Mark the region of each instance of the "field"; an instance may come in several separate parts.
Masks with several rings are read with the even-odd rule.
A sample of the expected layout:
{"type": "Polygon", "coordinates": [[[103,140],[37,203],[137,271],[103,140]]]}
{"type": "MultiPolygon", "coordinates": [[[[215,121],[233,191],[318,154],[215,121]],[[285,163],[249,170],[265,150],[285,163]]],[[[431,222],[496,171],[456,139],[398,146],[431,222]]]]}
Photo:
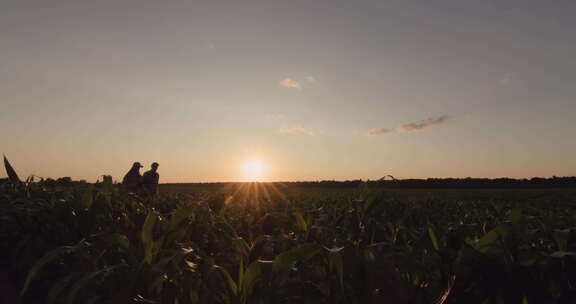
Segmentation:
{"type": "MultiPolygon", "coordinates": [[[[576,188],[551,188],[529,189],[438,189],[427,188],[409,189],[378,187],[367,186],[369,191],[376,191],[390,199],[414,202],[418,202],[436,200],[460,202],[509,202],[548,203],[561,202],[576,204],[576,188]]],[[[186,194],[194,196],[200,199],[217,195],[225,196],[234,194],[242,184],[213,184],[191,183],[189,184],[164,184],[160,185],[161,192],[165,194],[186,194]]],[[[358,194],[361,187],[347,187],[331,188],[318,186],[314,187],[288,186],[279,182],[274,188],[286,188],[284,195],[290,196],[294,199],[298,199],[297,196],[303,196],[307,198],[318,197],[351,197],[358,194]]],[[[248,192],[250,187],[257,188],[258,183],[246,184],[244,192],[248,192]]],[[[262,183],[261,189],[267,183],[262,183]]],[[[274,193],[273,189],[267,192],[274,193]]]]}
{"type": "Polygon", "coordinates": [[[161,197],[145,199],[127,191],[107,177],[97,184],[78,183],[10,182],[0,184],[1,285],[4,303],[355,303],[576,303],[576,189],[389,189],[362,184],[344,188],[302,187],[280,184],[251,183],[239,184],[161,184],[161,197]]]}

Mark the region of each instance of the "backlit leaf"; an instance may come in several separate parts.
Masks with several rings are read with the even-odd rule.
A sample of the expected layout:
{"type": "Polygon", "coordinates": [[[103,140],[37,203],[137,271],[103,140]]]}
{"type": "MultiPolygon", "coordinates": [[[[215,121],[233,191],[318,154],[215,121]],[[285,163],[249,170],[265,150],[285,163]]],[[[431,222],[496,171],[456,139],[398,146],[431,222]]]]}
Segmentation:
{"type": "Polygon", "coordinates": [[[21,183],[21,181],[18,176],[16,172],[11,165],[5,155],[4,157],[4,166],[10,181],[14,184],[20,185],[21,183]]]}

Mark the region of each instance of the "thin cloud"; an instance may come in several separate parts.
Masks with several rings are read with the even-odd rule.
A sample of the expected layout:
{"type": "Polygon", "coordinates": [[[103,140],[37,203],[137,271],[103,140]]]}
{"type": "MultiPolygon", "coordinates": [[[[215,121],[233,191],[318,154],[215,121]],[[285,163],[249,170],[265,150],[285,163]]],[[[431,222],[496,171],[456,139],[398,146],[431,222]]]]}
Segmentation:
{"type": "Polygon", "coordinates": [[[300,90],[302,89],[302,87],[301,83],[290,78],[285,78],[279,82],[279,85],[286,88],[294,88],[300,90]]]}
{"type": "Polygon", "coordinates": [[[446,115],[442,115],[444,116],[433,117],[423,120],[402,125],[397,127],[397,130],[405,132],[408,132],[422,129],[435,125],[440,124],[450,119],[450,117],[446,115]]]}
{"type": "Polygon", "coordinates": [[[315,136],[320,135],[324,133],[323,130],[316,129],[305,127],[300,124],[293,124],[295,125],[286,126],[279,129],[278,132],[281,134],[288,135],[293,134],[291,135],[302,134],[310,136],[315,136]]]}
{"type": "Polygon", "coordinates": [[[393,129],[385,128],[378,128],[380,129],[376,129],[369,132],[368,135],[379,135],[389,133],[394,131],[393,129]]]}
{"type": "Polygon", "coordinates": [[[309,76],[305,77],[305,80],[310,83],[314,83],[318,80],[314,77],[312,76],[309,76]]]}
{"type": "Polygon", "coordinates": [[[451,116],[445,115],[440,115],[442,116],[437,116],[414,122],[404,124],[397,126],[393,128],[381,128],[370,131],[367,135],[380,135],[395,132],[410,132],[420,130],[436,125],[441,124],[451,119],[451,116]]]}

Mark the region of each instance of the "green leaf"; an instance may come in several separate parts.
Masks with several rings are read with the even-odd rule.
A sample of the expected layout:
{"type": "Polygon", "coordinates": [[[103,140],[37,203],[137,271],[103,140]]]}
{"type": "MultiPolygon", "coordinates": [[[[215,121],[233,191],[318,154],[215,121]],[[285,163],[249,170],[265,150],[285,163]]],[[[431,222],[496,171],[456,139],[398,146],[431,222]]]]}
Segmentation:
{"type": "Polygon", "coordinates": [[[242,287],[244,283],[243,284],[244,278],[244,271],[245,273],[244,264],[244,259],[242,258],[240,258],[240,261],[238,273],[238,283],[239,287],[242,291],[243,288],[242,287]]]}
{"type": "Polygon", "coordinates": [[[158,273],[160,274],[156,276],[149,279],[148,284],[149,282],[148,289],[149,290],[150,290],[152,294],[161,294],[164,286],[164,283],[169,279],[166,275],[161,272],[158,273]]]}
{"type": "Polygon", "coordinates": [[[519,208],[515,208],[511,210],[510,209],[509,218],[512,223],[517,223],[524,219],[522,212],[523,211],[519,208]]]}
{"type": "Polygon", "coordinates": [[[343,288],[344,287],[343,283],[343,279],[344,269],[343,259],[339,251],[329,251],[329,256],[328,254],[330,268],[335,270],[341,287],[343,288]]]}
{"type": "Polygon", "coordinates": [[[156,249],[157,244],[155,244],[153,237],[153,233],[155,224],[157,220],[157,214],[153,211],[149,211],[142,228],[141,234],[141,238],[143,246],[144,251],[145,261],[150,264],[154,257],[156,249]]]}
{"type": "Polygon", "coordinates": [[[24,283],[21,291],[21,295],[24,295],[28,288],[31,282],[36,276],[39,271],[46,265],[54,260],[66,255],[70,254],[80,249],[85,247],[87,243],[83,240],[76,245],[72,246],[63,246],[55,249],[51,251],[46,254],[35,263],[28,273],[27,277],[24,283]]]}
{"type": "Polygon", "coordinates": [[[190,205],[186,205],[179,208],[173,212],[168,225],[168,231],[172,231],[178,227],[183,221],[190,217],[193,217],[195,209],[190,205]]]}
{"type": "Polygon", "coordinates": [[[197,290],[191,287],[189,295],[191,303],[194,304],[199,304],[200,302],[200,298],[197,290]]]}
{"type": "Polygon", "coordinates": [[[363,206],[363,212],[366,213],[374,206],[375,198],[372,196],[365,199],[363,206]]]}
{"type": "Polygon", "coordinates": [[[244,274],[241,283],[240,281],[240,286],[243,296],[245,299],[252,294],[253,288],[257,281],[261,279],[262,275],[260,267],[260,263],[257,261],[253,261],[248,267],[244,274]]]}
{"type": "Polygon", "coordinates": [[[308,230],[308,225],[306,221],[300,212],[294,210],[293,215],[296,221],[296,225],[299,230],[305,232],[308,230]]]}
{"type": "Polygon", "coordinates": [[[363,256],[364,262],[370,264],[375,262],[376,261],[376,257],[372,251],[368,248],[366,248],[363,252],[363,256]]]}
{"type": "Polygon", "coordinates": [[[567,248],[571,230],[569,229],[555,229],[553,232],[553,237],[558,247],[559,252],[560,251],[565,251],[567,248]]]}
{"type": "Polygon", "coordinates": [[[330,253],[338,253],[342,251],[345,247],[338,247],[330,248],[324,247],[324,249],[325,249],[330,253]]]}
{"type": "Polygon", "coordinates": [[[145,246],[153,241],[153,230],[157,219],[157,215],[153,211],[149,211],[149,212],[142,227],[141,235],[141,239],[145,246]]]}
{"type": "Polygon", "coordinates": [[[115,246],[119,248],[123,251],[127,251],[130,247],[130,242],[128,238],[124,235],[119,233],[111,233],[113,234],[108,234],[103,236],[102,239],[107,243],[110,245],[115,246]]]}
{"type": "Polygon", "coordinates": [[[342,288],[343,288],[343,278],[344,270],[343,259],[341,254],[340,252],[346,247],[340,247],[330,248],[324,247],[328,254],[329,267],[331,271],[335,270],[339,281],[342,288]]]}
{"type": "Polygon", "coordinates": [[[233,239],[233,241],[237,250],[244,258],[248,258],[249,255],[252,248],[244,239],[240,237],[237,237],[233,239]]]}
{"type": "Polygon", "coordinates": [[[169,232],[165,237],[165,244],[171,244],[180,240],[186,236],[188,231],[187,231],[186,227],[180,227],[179,229],[169,232]]]}
{"type": "Polygon", "coordinates": [[[92,206],[93,202],[93,198],[92,187],[93,186],[89,185],[85,187],[83,192],[82,193],[81,204],[81,208],[85,209],[89,209],[92,206]]]}
{"type": "Polygon", "coordinates": [[[78,303],[74,300],[76,299],[76,294],[82,289],[89,284],[94,282],[97,277],[104,273],[108,271],[108,268],[102,270],[91,272],[89,272],[83,275],[80,279],[75,282],[70,291],[67,298],[67,303],[71,304],[76,303],[78,303]]]}
{"type": "Polygon", "coordinates": [[[440,250],[440,248],[439,244],[438,239],[432,227],[429,227],[428,230],[428,234],[433,246],[436,250],[440,250]]]}
{"type": "Polygon", "coordinates": [[[552,257],[557,258],[562,258],[568,256],[576,256],[576,252],[575,252],[557,251],[549,255],[552,257]]]}
{"type": "Polygon", "coordinates": [[[498,245],[498,241],[504,239],[508,235],[510,231],[510,227],[501,225],[496,227],[490,231],[479,240],[475,245],[478,250],[484,253],[486,253],[489,249],[498,245]]]}
{"type": "Polygon", "coordinates": [[[238,286],[234,281],[228,272],[223,268],[219,266],[215,265],[211,268],[210,272],[212,275],[216,275],[216,277],[218,281],[222,281],[223,280],[226,284],[226,285],[229,290],[233,295],[237,295],[238,293],[238,286]]]}
{"type": "Polygon", "coordinates": [[[294,249],[284,252],[280,254],[274,259],[273,266],[273,272],[278,273],[278,272],[289,271],[294,263],[297,261],[305,261],[315,256],[323,248],[316,244],[308,243],[309,244],[304,244],[294,249]]]}
{"type": "Polygon", "coordinates": [[[21,183],[21,181],[18,176],[16,172],[11,165],[5,155],[4,156],[4,164],[7,175],[12,183],[16,185],[20,185],[21,183]]]}

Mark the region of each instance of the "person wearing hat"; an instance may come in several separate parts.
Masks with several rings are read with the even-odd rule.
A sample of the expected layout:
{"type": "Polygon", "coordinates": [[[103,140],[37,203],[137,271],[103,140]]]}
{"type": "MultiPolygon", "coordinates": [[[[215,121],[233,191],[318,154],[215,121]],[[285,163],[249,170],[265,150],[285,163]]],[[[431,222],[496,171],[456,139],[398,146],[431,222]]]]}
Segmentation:
{"type": "Polygon", "coordinates": [[[151,164],[151,170],[145,172],[142,177],[142,182],[143,190],[145,195],[151,197],[158,195],[159,173],[158,175],[157,171],[159,164],[155,162],[151,164]]]}
{"type": "Polygon", "coordinates": [[[134,162],[130,170],[126,174],[123,179],[122,183],[129,191],[134,192],[138,192],[142,181],[142,177],[139,171],[143,166],[138,162],[134,162]]]}

